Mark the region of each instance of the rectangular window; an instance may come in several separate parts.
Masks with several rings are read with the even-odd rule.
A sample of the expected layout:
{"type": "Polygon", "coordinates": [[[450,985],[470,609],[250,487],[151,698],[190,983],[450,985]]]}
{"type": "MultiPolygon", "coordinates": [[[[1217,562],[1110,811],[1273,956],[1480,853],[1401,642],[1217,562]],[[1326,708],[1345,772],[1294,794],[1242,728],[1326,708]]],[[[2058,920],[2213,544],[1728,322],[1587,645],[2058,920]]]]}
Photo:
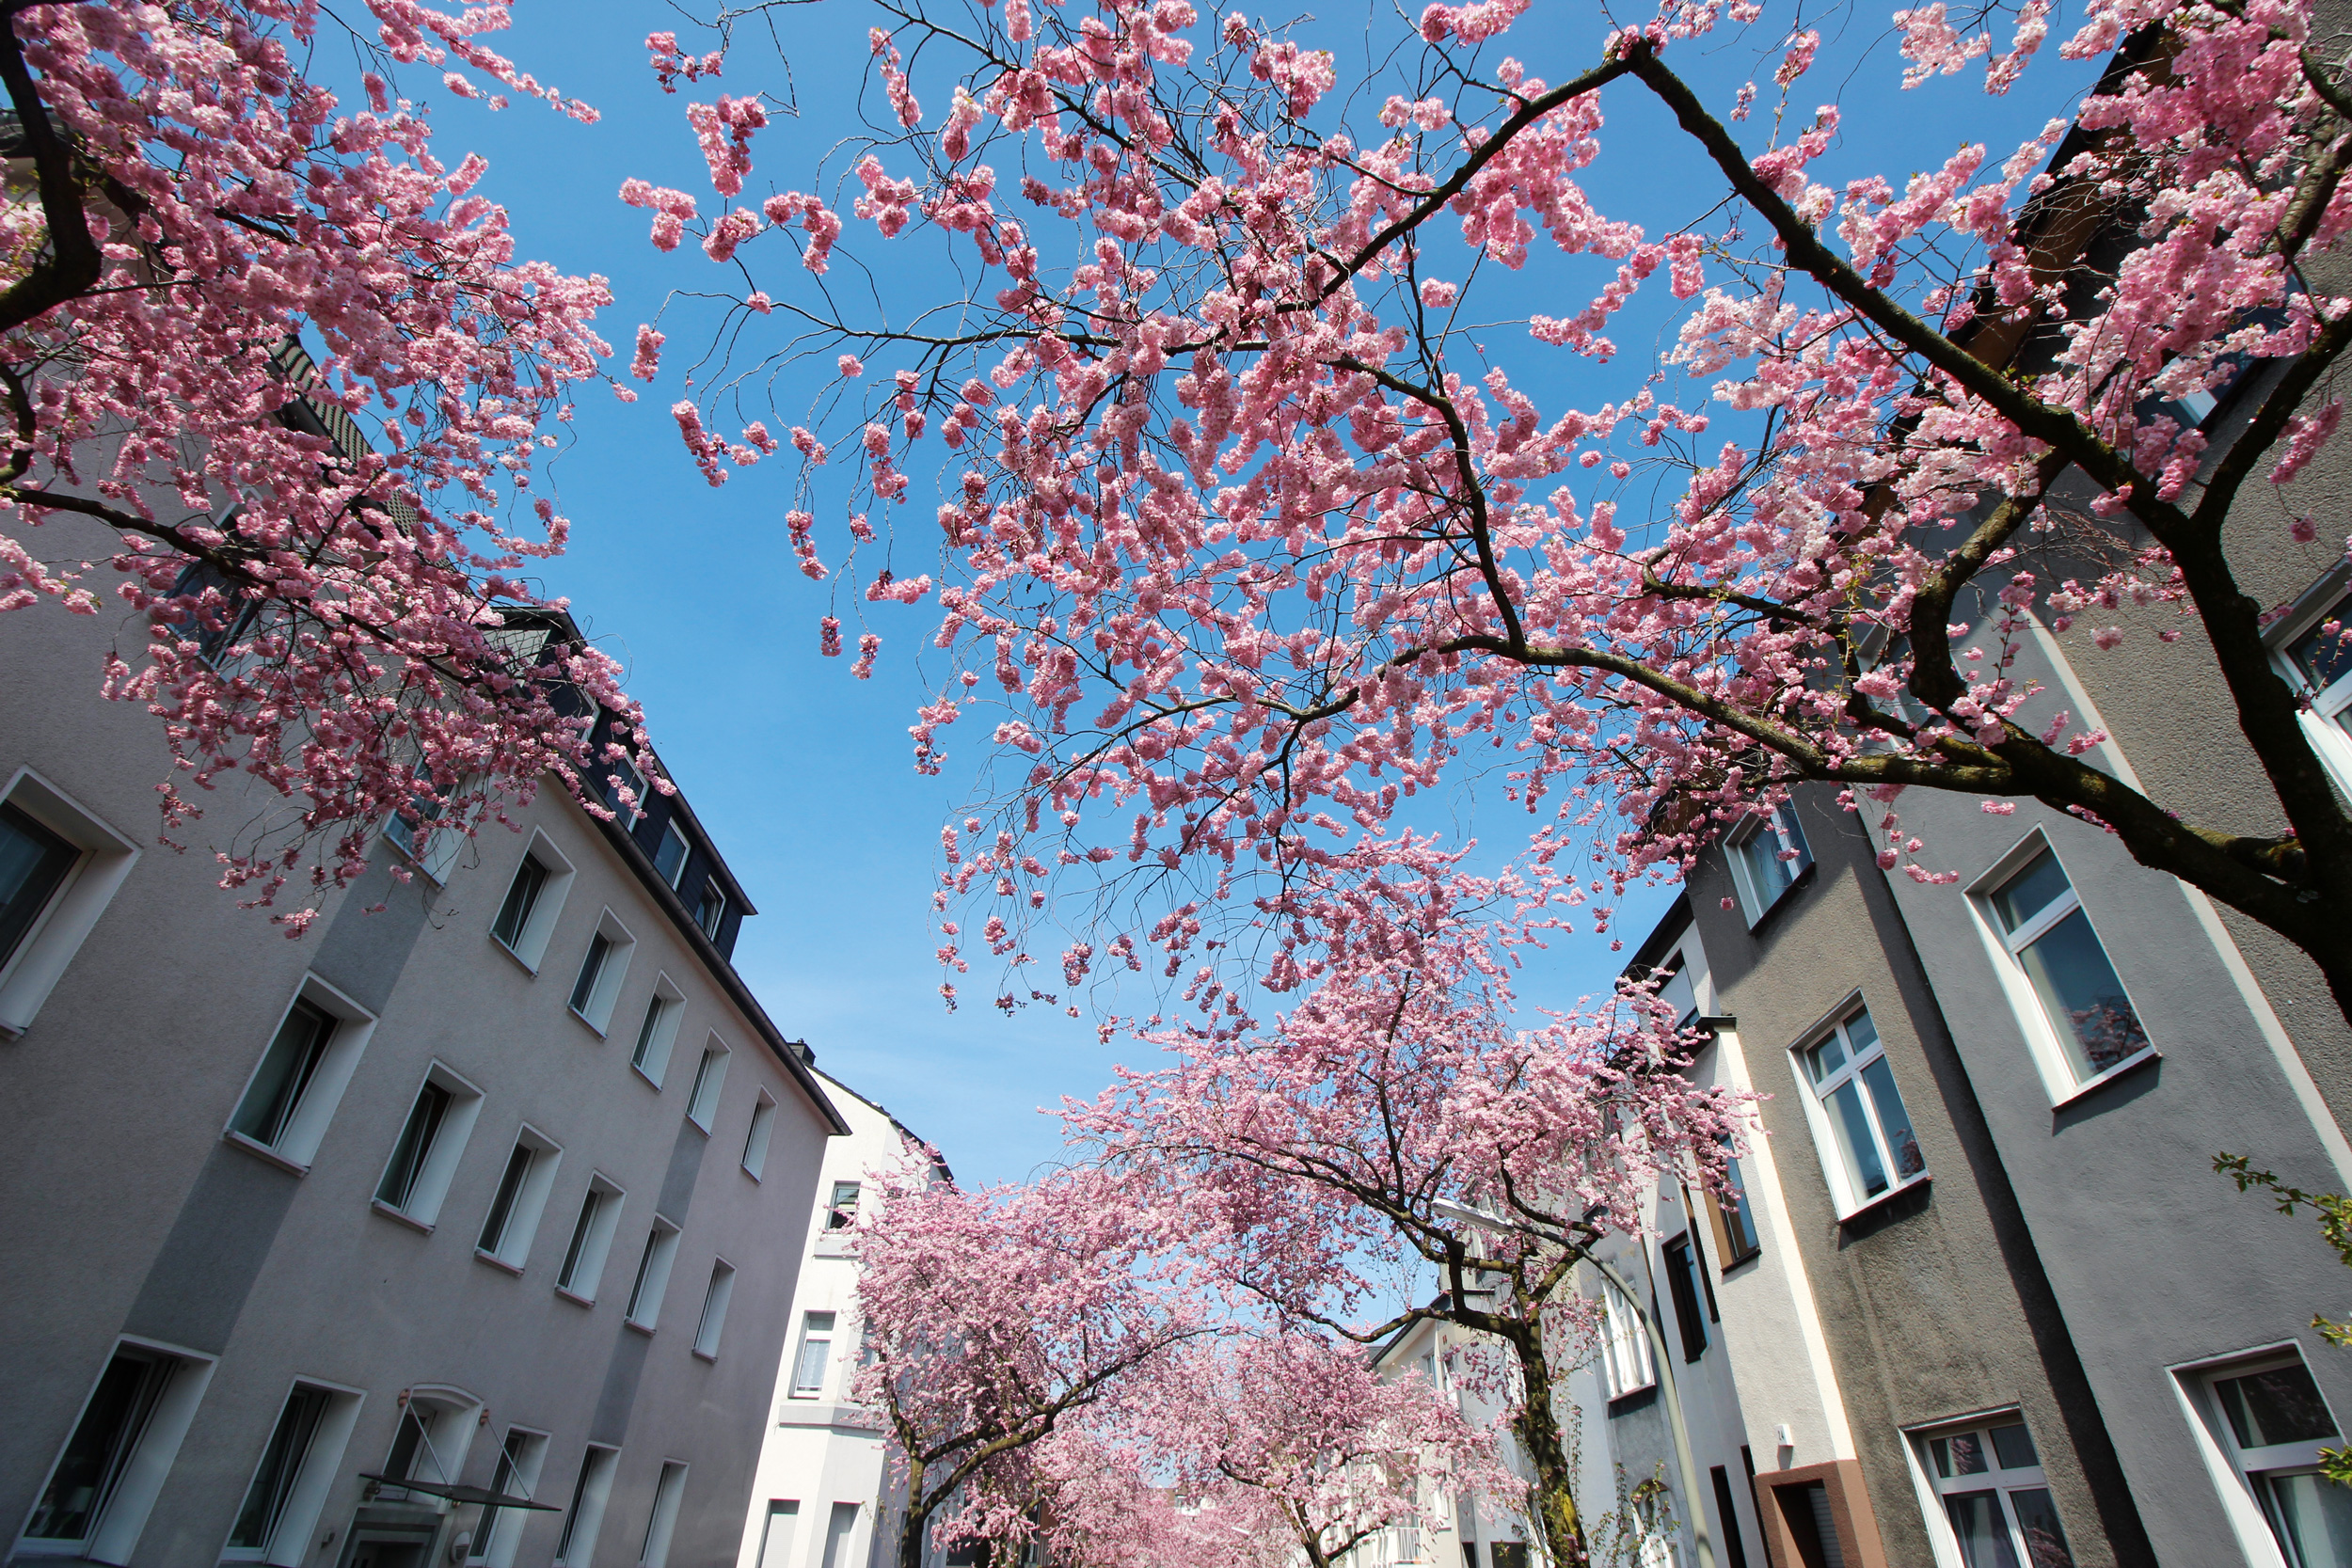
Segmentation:
{"type": "Polygon", "coordinates": [[[477,1241],[477,1252],[518,1273],[522,1268],[553,1182],[561,1150],[532,1129],[525,1126],[511,1152],[477,1241]]]}
{"type": "Polygon", "coordinates": [[[762,1090],[755,1103],[740,1163],[746,1173],[757,1180],[762,1174],[777,1108],[775,1101],[762,1090]]]}
{"type": "Polygon", "coordinates": [[[550,876],[548,869],[533,855],[527,854],[515,874],[492,927],[492,935],[511,950],[516,947],[529,925],[550,876]]]}
{"type": "Polygon", "coordinates": [[[1736,1511],[1733,1491],[1725,1466],[1717,1465],[1710,1468],[1710,1478],[1719,1518],[1720,1536],[1724,1546],[1727,1568],[1748,1568],[1744,1538],[1736,1511]]]}
{"type": "Polygon", "coordinates": [[[241,1506],[229,1539],[229,1547],[265,1552],[282,1525],[296,1482],[309,1457],[319,1428],[334,1399],[327,1390],[297,1385],[284,1404],[241,1506]]]}
{"type": "Polygon", "coordinates": [[[713,1359],[717,1354],[737,1270],[723,1259],[714,1261],[692,1348],[695,1354],[713,1359]]]}
{"type": "Polygon", "coordinates": [[[564,1259],[557,1281],[557,1288],[584,1302],[594,1301],[618,1221],[623,1198],[621,1191],[601,1178],[593,1176],[568,1239],[564,1259]]]}
{"type": "Polygon", "coordinates": [[[1726,1178],[1730,1192],[1727,1196],[1709,1192],[1706,1199],[1718,1248],[1719,1268],[1725,1271],[1760,1255],[1760,1236],[1756,1223],[1753,1203],[1746,1191],[1740,1161],[1733,1159],[1726,1162],[1726,1178]]]}
{"type": "Polygon", "coordinates": [[[0,803],[0,969],[8,964],[82,858],[83,850],[13,803],[0,803]]]}
{"type": "Polygon", "coordinates": [[[837,1501],[832,1505],[819,1568],[851,1568],[850,1543],[861,1509],[856,1502],[837,1501]]]}
{"type": "MultiPolygon", "coordinates": [[[[479,1402],[461,1396],[411,1389],[401,1410],[392,1444],[381,1474],[391,1481],[411,1480],[443,1485],[458,1482],[482,1407],[479,1402]]],[[[411,1494],[420,1499],[427,1494],[411,1494]]]]}
{"type": "Polygon", "coordinates": [[[212,1363],[130,1341],[118,1343],[39,1494],[23,1533],[26,1546],[44,1553],[70,1552],[97,1561],[128,1562],[214,1369],[212,1363]]]}
{"type": "Polygon", "coordinates": [[[666,826],[655,858],[656,870],[674,889],[679,885],[689,858],[690,843],[677,822],[674,818],[666,826]]]}
{"type": "Polygon", "coordinates": [[[715,942],[718,936],[727,902],[725,894],[714,879],[706,881],[696,915],[697,923],[705,934],[715,942]]]}
{"type": "Polygon", "coordinates": [[[631,1057],[632,1068],[658,1088],[661,1084],[684,1011],[684,998],[664,974],[657,975],[654,994],[649,998],[637,1031],[631,1057]]]}
{"type": "Polygon", "coordinates": [[[2029,985],[2041,1015],[2064,1059],[2070,1078],[2078,1085],[2133,1060],[2151,1049],[2147,1036],[2059,861],[2045,845],[2025,866],[1994,888],[1986,898],[2010,956],[2029,985]]]}
{"type": "MultiPolygon", "coordinates": [[[[548,1435],[517,1428],[509,1428],[493,1472],[490,1490],[495,1496],[531,1502],[545,1461],[548,1435]]],[[[485,1505],[477,1525],[469,1560],[487,1564],[489,1568],[510,1568],[530,1515],[526,1510],[485,1505]]]]}
{"type": "Polygon", "coordinates": [[[601,912],[568,1000],[570,1010],[601,1035],[609,1026],[635,944],[635,940],[609,908],[601,912]]]}
{"type": "Polygon", "coordinates": [[[1649,1338],[1639,1308],[1613,1284],[1602,1281],[1603,1324],[1601,1368],[1606,1396],[1613,1400],[1652,1386],[1657,1381],[1649,1338]]]}
{"type": "Polygon", "coordinates": [[[230,1130],[265,1148],[278,1150],[285,1139],[295,1114],[326,1056],[338,1022],[315,1002],[298,996],[287,1012],[231,1119],[230,1130]]]}
{"type": "Polygon", "coordinates": [[[2283,618],[2269,633],[2273,665],[2303,700],[2298,717],[2321,759],[2334,775],[2339,788],[2352,795],[2352,595],[2344,594],[2339,574],[2332,573],[2306,597],[2303,606],[2283,618]]]}
{"type": "Polygon", "coordinates": [[[1756,814],[1734,832],[1727,845],[1729,864],[1748,925],[1755,927],[1792,886],[1812,860],[1792,804],[1784,803],[1769,812],[1756,814]]]}
{"type": "Polygon", "coordinates": [[[1867,1009],[1860,1009],[1835,1024],[1827,1037],[1800,1051],[1804,1078],[1812,1094],[1811,1117],[1843,1218],[1874,1199],[1926,1175],[1925,1160],[1867,1009]]]}
{"type": "Polygon", "coordinates": [[[707,1132],[713,1126],[730,1050],[713,1035],[702,1054],[689,1096],[688,1117],[707,1132]]]}
{"type": "Polygon", "coordinates": [[[534,833],[493,920],[490,936],[535,974],[543,958],[574,874],[573,869],[542,831],[534,833]]]}
{"type": "Polygon", "coordinates": [[[1669,1292],[1676,1314],[1687,1362],[1697,1362],[1708,1349],[1708,1341],[1694,1275],[1694,1261],[1688,1233],[1668,1241],[1661,1248],[1669,1292]]]}
{"type": "Polygon", "coordinates": [[[584,1568],[591,1562],[617,1465],[618,1449],[591,1444],[586,1448],[576,1480],[554,1560],[557,1568],[584,1568]]]}
{"type": "Polygon", "coordinates": [[[2336,1421],[2301,1357],[2292,1352],[2203,1375],[2204,1392],[2220,1418],[2217,1425],[2223,1449],[2276,1541],[2289,1568],[2336,1568],[2352,1560],[2352,1491],[2328,1481],[2320,1472],[2321,1449],[2344,1446],[2336,1421]]]}
{"type": "Polygon", "coordinates": [[[616,825],[626,832],[632,829],[643,816],[646,797],[646,784],[643,774],[630,759],[624,757],[611,760],[602,796],[607,805],[612,809],[616,825]]]}
{"type": "Polygon", "coordinates": [[[648,1332],[655,1328],[678,1243],[679,1227],[657,1214],[637,1266],[623,1319],[631,1325],[648,1332]]]}
{"type": "Polygon", "coordinates": [[[21,1035],[29,1025],[136,861],[138,847],[28,769],[19,769],[0,792],[0,1039],[21,1035]]]}
{"type": "Polygon", "coordinates": [[[815,1399],[823,1392],[836,1314],[830,1312],[807,1312],[795,1362],[790,1395],[795,1398],[815,1399]]]}
{"type": "Polygon", "coordinates": [[[613,945],[610,938],[600,931],[593,935],[568,1003],[572,1010],[585,1016],[589,1003],[613,945]]]}
{"type": "Polygon", "coordinates": [[[1923,1456],[1925,1471],[1964,1564],[2015,1564],[2022,1568],[2073,1562],[2030,1433],[2014,1413],[1914,1436],[1923,1456]]]}
{"type": "Polygon", "coordinates": [[[768,1502],[759,1550],[754,1568],[788,1568],[798,1508],[798,1499],[772,1499],[768,1502]]]}
{"type": "Polygon", "coordinates": [[[851,1181],[837,1181],[833,1184],[825,1219],[825,1230],[837,1231],[852,1228],[855,1225],[862,1189],[860,1183],[851,1181]]]}
{"type": "Polygon", "coordinates": [[[688,1467],[684,1462],[665,1461],[661,1467],[639,1558],[640,1568],[666,1568],[672,1539],[680,1509],[688,1467]]]}
{"type": "Polygon", "coordinates": [[[434,1223],[482,1103],[481,1092],[437,1061],[418,1091],[373,1196],[377,1207],[429,1228],[434,1223]]]}

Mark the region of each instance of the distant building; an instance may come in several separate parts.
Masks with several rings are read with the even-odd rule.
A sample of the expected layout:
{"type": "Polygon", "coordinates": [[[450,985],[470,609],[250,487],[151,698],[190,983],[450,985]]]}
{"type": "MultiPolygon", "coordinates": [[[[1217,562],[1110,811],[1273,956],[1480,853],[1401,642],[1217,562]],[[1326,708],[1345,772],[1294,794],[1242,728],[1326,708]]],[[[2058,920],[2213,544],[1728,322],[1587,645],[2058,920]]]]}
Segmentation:
{"type": "MultiPolygon", "coordinates": [[[[90,690],[114,627],[103,618],[9,614],[0,627],[0,1247],[13,1287],[0,1350],[0,1522],[8,1562],[421,1568],[429,1563],[704,1568],[734,1552],[828,1142],[850,1130],[807,1063],[750,993],[728,958],[750,902],[683,799],[650,792],[641,814],[599,821],[553,785],[474,841],[417,843],[395,822],[374,869],[293,942],[218,889],[210,857],[156,847],[153,787],[169,765],[150,715],[90,690]],[[401,853],[424,874],[402,887],[383,866],[401,853]]],[[[115,546],[62,515],[43,527],[43,544],[102,556],[115,546]]],[[[518,646],[577,635],[561,616],[516,624],[518,646]]],[[[233,775],[205,803],[214,821],[246,809],[233,775]]]]}

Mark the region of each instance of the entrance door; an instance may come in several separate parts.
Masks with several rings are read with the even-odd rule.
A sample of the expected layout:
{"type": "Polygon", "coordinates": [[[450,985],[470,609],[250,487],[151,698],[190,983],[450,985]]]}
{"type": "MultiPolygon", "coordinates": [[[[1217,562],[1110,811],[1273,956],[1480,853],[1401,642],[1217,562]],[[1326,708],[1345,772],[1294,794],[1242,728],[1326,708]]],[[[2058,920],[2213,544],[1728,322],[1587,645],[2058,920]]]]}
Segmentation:
{"type": "Polygon", "coordinates": [[[426,1553],[425,1544],[418,1542],[363,1541],[358,1544],[350,1568],[424,1568],[426,1553]]]}

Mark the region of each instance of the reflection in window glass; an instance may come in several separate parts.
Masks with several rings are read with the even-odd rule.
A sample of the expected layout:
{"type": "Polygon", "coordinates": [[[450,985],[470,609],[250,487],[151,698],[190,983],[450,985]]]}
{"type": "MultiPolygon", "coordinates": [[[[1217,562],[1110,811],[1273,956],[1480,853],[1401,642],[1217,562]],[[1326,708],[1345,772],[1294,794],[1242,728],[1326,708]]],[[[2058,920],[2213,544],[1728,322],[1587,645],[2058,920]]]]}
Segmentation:
{"type": "Polygon", "coordinates": [[[1990,897],[2010,951],[2029,982],[2078,1082],[2089,1081],[2150,1049],[2147,1036],[2057,856],[2045,848],[1990,897]]]}
{"type": "Polygon", "coordinates": [[[1831,1034],[1803,1053],[1808,1078],[1823,1112],[1836,1148],[1838,1165],[1849,1186],[1849,1209],[1925,1174],[1925,1159],[1869,1014],[1858,1011],[1833,1027],[1831,1034]]]}
{"type": "Polygon", "coordinates": [[[2319,1470],[2323,1446],[2341,1444],[2336,1423],[2305,1365],[2298,1360],[2214,1378],[2211,1386],[2237,1467],[2256,1497],[2291,1568],[2352,1568],[2352,1491],[2326,1480],[2319,1470]]]}
{"type": "Polygon", "coordinates": [[[2025,1424],[2010,1418],[1998,1425],[1941,1433],[1925,1439],[1932,1484],[1939,1497],[1961,1560],[1967,1568],[2074,1568],[2064,1533],[2045,1482],[2035,1446],[2025,1424]]]}

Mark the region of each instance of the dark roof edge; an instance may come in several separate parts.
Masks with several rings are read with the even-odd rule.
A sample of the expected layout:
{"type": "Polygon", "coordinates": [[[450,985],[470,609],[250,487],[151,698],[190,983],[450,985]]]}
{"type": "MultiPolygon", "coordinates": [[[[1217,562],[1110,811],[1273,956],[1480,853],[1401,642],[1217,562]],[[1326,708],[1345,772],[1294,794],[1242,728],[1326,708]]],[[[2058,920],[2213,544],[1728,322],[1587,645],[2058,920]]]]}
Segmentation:
{"type": "Polygon", "coordinates": [[[690,915],[676,893],[659,873],[631,836],[616,820],[596,816],[580,808],[638,879],[759,1036],[831,1126],[834,1136],[848,1136],[852,1130],[819,1085],[815,1069],[804,1061],[792,1042],[787,1040],[735,968],[690,915]]]}
{"type": "Polygon", "coordinates": [[[1687,885],[1678,891],[1673,903],[1637,949],[1622,973],[1628,976],[1641,977],[1661,958],[1666,951],[1692,922],[1693,916],[1687,885]]]}

